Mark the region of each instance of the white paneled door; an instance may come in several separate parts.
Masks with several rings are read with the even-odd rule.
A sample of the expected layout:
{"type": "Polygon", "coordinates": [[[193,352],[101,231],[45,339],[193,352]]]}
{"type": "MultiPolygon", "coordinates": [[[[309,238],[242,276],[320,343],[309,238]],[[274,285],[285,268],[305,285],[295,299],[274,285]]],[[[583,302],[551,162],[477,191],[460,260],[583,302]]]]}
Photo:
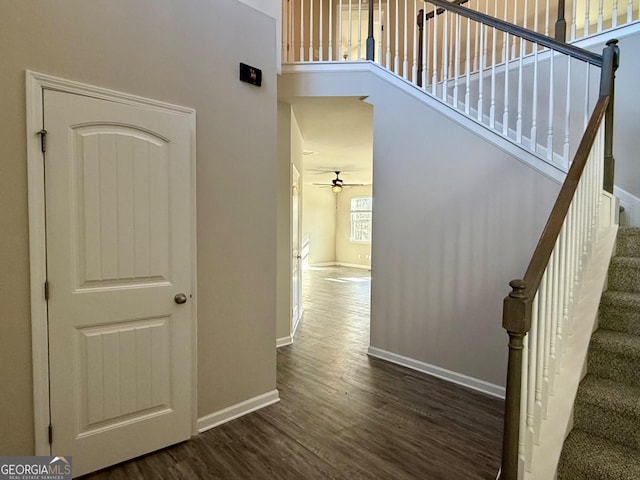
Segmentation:
{"type": "Polygon", "coordinates": [[[300,228],[301,228],[300,183],[300,174],[294,165],[292,165],[292,261],[292,309],[291,330],[292,336],[295,331],[298,323],[302,314],[302,279],[301,260],[302,256],[300,228]]]}
{"type": "Polygon", "coordinates": [[[193,215],[191,186],[193,118],[150,108],[48,90],[44,91],[44,128],[47,132],[45,160],[48,305],[50,355],[50,399],[52,432],[52,455],[73,455],[74,475],[80,475],[190,438],[192,425],[193,215]]]}

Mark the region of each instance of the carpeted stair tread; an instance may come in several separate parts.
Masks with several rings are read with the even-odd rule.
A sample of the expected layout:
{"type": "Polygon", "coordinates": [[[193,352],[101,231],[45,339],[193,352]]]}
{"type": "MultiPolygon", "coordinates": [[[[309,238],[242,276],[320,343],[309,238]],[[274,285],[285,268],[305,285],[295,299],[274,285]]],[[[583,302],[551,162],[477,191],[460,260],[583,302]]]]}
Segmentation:
{"type": "Polygon", "coordinates": [[[619,444],[579,430],[574,429],[565,441],[558,469],[558,480],[640,480],[640,451],[619,444]]]}
{"type": "Polygon", "coordinates": [[[602,296],[598,316],[598,323],[601,328],[637,335],[640,335],[640,293],[613,291],[605,291],[602,296]]]}
{"type": "Polygon", "coordinates": [[[610,352],[632,357],[640,357],[640,336],[632,335],[620,332],[613,331],[600,328],[593,335],[591,341],[591,346],[597,349],[606,350],[610,352]]]}
{"type": "Polygon", "coordinates": [[[588,374],[583,380],[578,390],[579,401],[602,405],[616,412],[640,418],[640,388],[635,386],[622,384],[612,380],[600,378],[588,374]]]}
{"type": "Polygon", "coordinates": [[[628,257],[616,256],[611,259],[609,270],[609,277],[608,286],[609,290],[632,292],[640,292],[640,257],[628,257]]]}
{"type": "Polygon", "coordinates": [[[640,228],[636,227],[620,227],[618,231],[616,251],[616,255],[630,257],[640,257],[640,228]]]}
{"type": "Polygon", "coordinates": [[[610,380],[588,375],[581,382],[576,399],[574,417],[574,428],[588,432],[621,444],[640,449],[640,431],[638,427],[640,423],[640,388],[610,380]]]}
{"type": "Polygon", "coordinates": [[[588,372],[599,377],[614,380],[633,385],[640,386],[640,336],[627,334],[600,328],[593,334],[590,345],[588,359],[588,372]]]}

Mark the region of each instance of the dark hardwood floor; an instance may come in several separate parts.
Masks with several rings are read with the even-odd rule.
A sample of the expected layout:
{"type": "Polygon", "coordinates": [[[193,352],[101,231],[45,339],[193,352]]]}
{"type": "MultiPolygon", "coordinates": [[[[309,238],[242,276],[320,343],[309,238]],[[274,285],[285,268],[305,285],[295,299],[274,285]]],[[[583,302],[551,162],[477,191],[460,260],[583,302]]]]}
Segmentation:
{"type": "Polygon", "coordinates": [[[328,266],[305,271],[304,316],[293,345],[279,349],[277,385],[281,402],[203,433],[189,441],[85,477],[97,480],[118,479],[411,479],[495,479],[499,464],[503,402],[432,377],[382,361],[369,358],[366,353],[369,336],[369,271],[328,266]]]}

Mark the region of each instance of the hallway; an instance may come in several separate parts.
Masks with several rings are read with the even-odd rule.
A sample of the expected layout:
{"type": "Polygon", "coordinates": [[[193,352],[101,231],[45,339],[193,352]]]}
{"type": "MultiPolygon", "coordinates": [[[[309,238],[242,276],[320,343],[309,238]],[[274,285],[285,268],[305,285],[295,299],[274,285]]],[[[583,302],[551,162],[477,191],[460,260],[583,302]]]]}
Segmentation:
{"type": "Polygon", "coordinates": [[[305,270],[304,315],[292,345],[278,350],[278,386],[281,402],[211,430],[187,442],[95,474],[91,479],[180,479],[211,478],[247,480],[262,479],[432,479],[437,480],[494,479],[498,470],[501,435],[502,402],[444,381],[368,357],[370,272],[337,266],[305,270]]]}

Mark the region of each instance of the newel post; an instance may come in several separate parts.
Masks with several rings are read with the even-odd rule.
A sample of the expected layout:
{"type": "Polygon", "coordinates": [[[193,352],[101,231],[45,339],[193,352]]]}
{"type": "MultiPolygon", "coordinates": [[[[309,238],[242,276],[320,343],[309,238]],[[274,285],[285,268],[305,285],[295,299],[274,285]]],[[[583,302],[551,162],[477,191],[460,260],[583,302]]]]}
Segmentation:
{"type": "Polygon", "coordinates": [[[530,329],[531,323],[531,309],[532,299],[526,295],[526,284],[521,280],[513,280],[509,283],[513,291],[504,299],[503,312],[503,325],[509,336],[509,348],[505,406],[501,473],[500,480],[518,480],[518,460],[520,413],[521,385],[524,338],[530,329]]]}
{"type": "Polygon", "coordinates": [[[374,26],[374,14],[375,0],[369,0],[368,21],[368,36],[366,42],[366,60],[373,61],[375,60],[375,49],[374,26]]]}
{"type": "Polygon", "coordinates": [[[558,0],[558,13],[557,20],[555,24],[555,38],[557,41],[564,42],[566,41],[566,30],[565,7],[565,0],[558,0]]]}
{"type": "Polygon", "coordinates": [[[418,58],[417,73],[418,71],[417,80],[417,85],[422,88],[422,74],[421,74],[423,67],[422,63],[423,61],[423,47],[424,25],[424,9],[420,9],[417,15],[417,25],[419,34],[418,41],[418,58]]]}
{"type": "Polygon", "coordinates": [[[607,41],[606,46],[603,52],[603,61],[600,96],[609,95],[609,101],[605,115],[604,163],[604,180],[603,189],[613,194],[615,162],[613,154],[614,111],[615,87],[615,73],[619,65],[619,47],[617,46],[618,40],[614,39],[607,41]]]}

